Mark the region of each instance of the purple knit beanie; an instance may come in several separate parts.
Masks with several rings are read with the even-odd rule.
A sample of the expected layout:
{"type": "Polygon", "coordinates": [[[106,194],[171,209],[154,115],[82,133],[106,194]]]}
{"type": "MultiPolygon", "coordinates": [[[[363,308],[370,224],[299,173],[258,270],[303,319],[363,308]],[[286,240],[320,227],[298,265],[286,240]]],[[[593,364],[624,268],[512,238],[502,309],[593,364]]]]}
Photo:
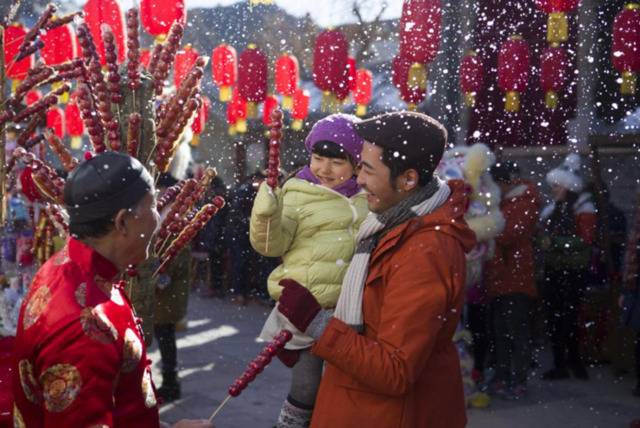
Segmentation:
{"type": "Polygon", "coordinates": [[[356,164],[360,163],[362,149],[364,141],[355,131],[353,124],[361,121],[357,116],[339,113],[330,115],[316,122],[309,133],[305,141],[305,147],[310,154],[316,143],[323,141],[329,141],[335,143],[345,150],[356,164]]]}

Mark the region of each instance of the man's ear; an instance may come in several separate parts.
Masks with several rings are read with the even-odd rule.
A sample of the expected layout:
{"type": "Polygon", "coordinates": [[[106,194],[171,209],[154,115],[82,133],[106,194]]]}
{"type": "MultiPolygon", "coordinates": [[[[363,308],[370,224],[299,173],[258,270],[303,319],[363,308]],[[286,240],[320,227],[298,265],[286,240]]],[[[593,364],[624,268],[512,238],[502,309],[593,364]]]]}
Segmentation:
{"type": "Polygon", "coordinates": [[[120,233],[126,235],[127,231],[126,219],[128,212],[128,210],[124,209],[120,209],[117,213],[114,218],[114,229],[120,233]]]}
{"type": "Polygon", "coordinates": [[[398,191],[403,192],[409,192],[413,190],[418,186],[419,176],[418,172],[414,169],[407,169],[404,173],[400,175],[396,181],[398,191]]]}

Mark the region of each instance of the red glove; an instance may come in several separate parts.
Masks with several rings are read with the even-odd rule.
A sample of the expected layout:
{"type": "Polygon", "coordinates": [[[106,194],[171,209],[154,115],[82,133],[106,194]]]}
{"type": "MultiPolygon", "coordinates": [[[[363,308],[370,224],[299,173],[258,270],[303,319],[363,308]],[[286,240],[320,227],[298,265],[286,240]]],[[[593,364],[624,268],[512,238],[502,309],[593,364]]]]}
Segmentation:
{"type": "Polygon", "coordinates": [[[296,281],[291,279],[283,279],[278,283],[285,288],[279,300],[278,309],[296,328],[302,332],[306,331],[309,325],[320,311],[321,307],[313,295],[304,287],[296,281]]]}

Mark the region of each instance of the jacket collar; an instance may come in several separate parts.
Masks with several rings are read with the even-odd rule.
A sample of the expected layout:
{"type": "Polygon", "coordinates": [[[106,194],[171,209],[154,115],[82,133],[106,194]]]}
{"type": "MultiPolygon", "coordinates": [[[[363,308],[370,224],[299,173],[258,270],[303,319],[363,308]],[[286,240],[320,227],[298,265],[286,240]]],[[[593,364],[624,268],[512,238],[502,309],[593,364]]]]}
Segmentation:
{"type": "Polygon", "coordinates": [[[100,254],[93,248],[77,239],[70,238],[68,242],[68,251],[69,257],[80,269],[91,277],[94,278],[97,286],[107,293],[110,293],[110,282],[115,278],[119,271],[113,263],[100,254]]]}

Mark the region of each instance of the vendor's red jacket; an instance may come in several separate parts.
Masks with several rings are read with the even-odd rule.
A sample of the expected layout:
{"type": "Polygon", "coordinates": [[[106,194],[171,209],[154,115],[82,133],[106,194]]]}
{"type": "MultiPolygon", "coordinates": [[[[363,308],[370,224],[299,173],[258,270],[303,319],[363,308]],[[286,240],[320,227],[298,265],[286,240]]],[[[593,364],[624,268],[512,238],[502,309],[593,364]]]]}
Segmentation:
{"type": "Polygon", "coordinates": [[[500,209],[505,219],[505,227],[503,231],[495,240],[495,248],[494,257],[486,263],[484,277],[488,295],[492,298],[512,294],[523,294],[536,298],[534,259],[534,238],[538,220],[539,206],[539,195],[532,183],[520,182],[515,186],[502,198],[500,209]]]}
{"type": "Polygon", "coordinates": [[[114,265],[91,248],[77,240],[70,239],[65,248],[55,255],[38,271],[21,309],[16,340],[13,385],[15,403],[13,408],[14,426],[19,427],[118,427],[157,428],[159,424],[158,410],[144,343],[130,303],[123,290],[111,284],[118,272],[114,265]]]}

